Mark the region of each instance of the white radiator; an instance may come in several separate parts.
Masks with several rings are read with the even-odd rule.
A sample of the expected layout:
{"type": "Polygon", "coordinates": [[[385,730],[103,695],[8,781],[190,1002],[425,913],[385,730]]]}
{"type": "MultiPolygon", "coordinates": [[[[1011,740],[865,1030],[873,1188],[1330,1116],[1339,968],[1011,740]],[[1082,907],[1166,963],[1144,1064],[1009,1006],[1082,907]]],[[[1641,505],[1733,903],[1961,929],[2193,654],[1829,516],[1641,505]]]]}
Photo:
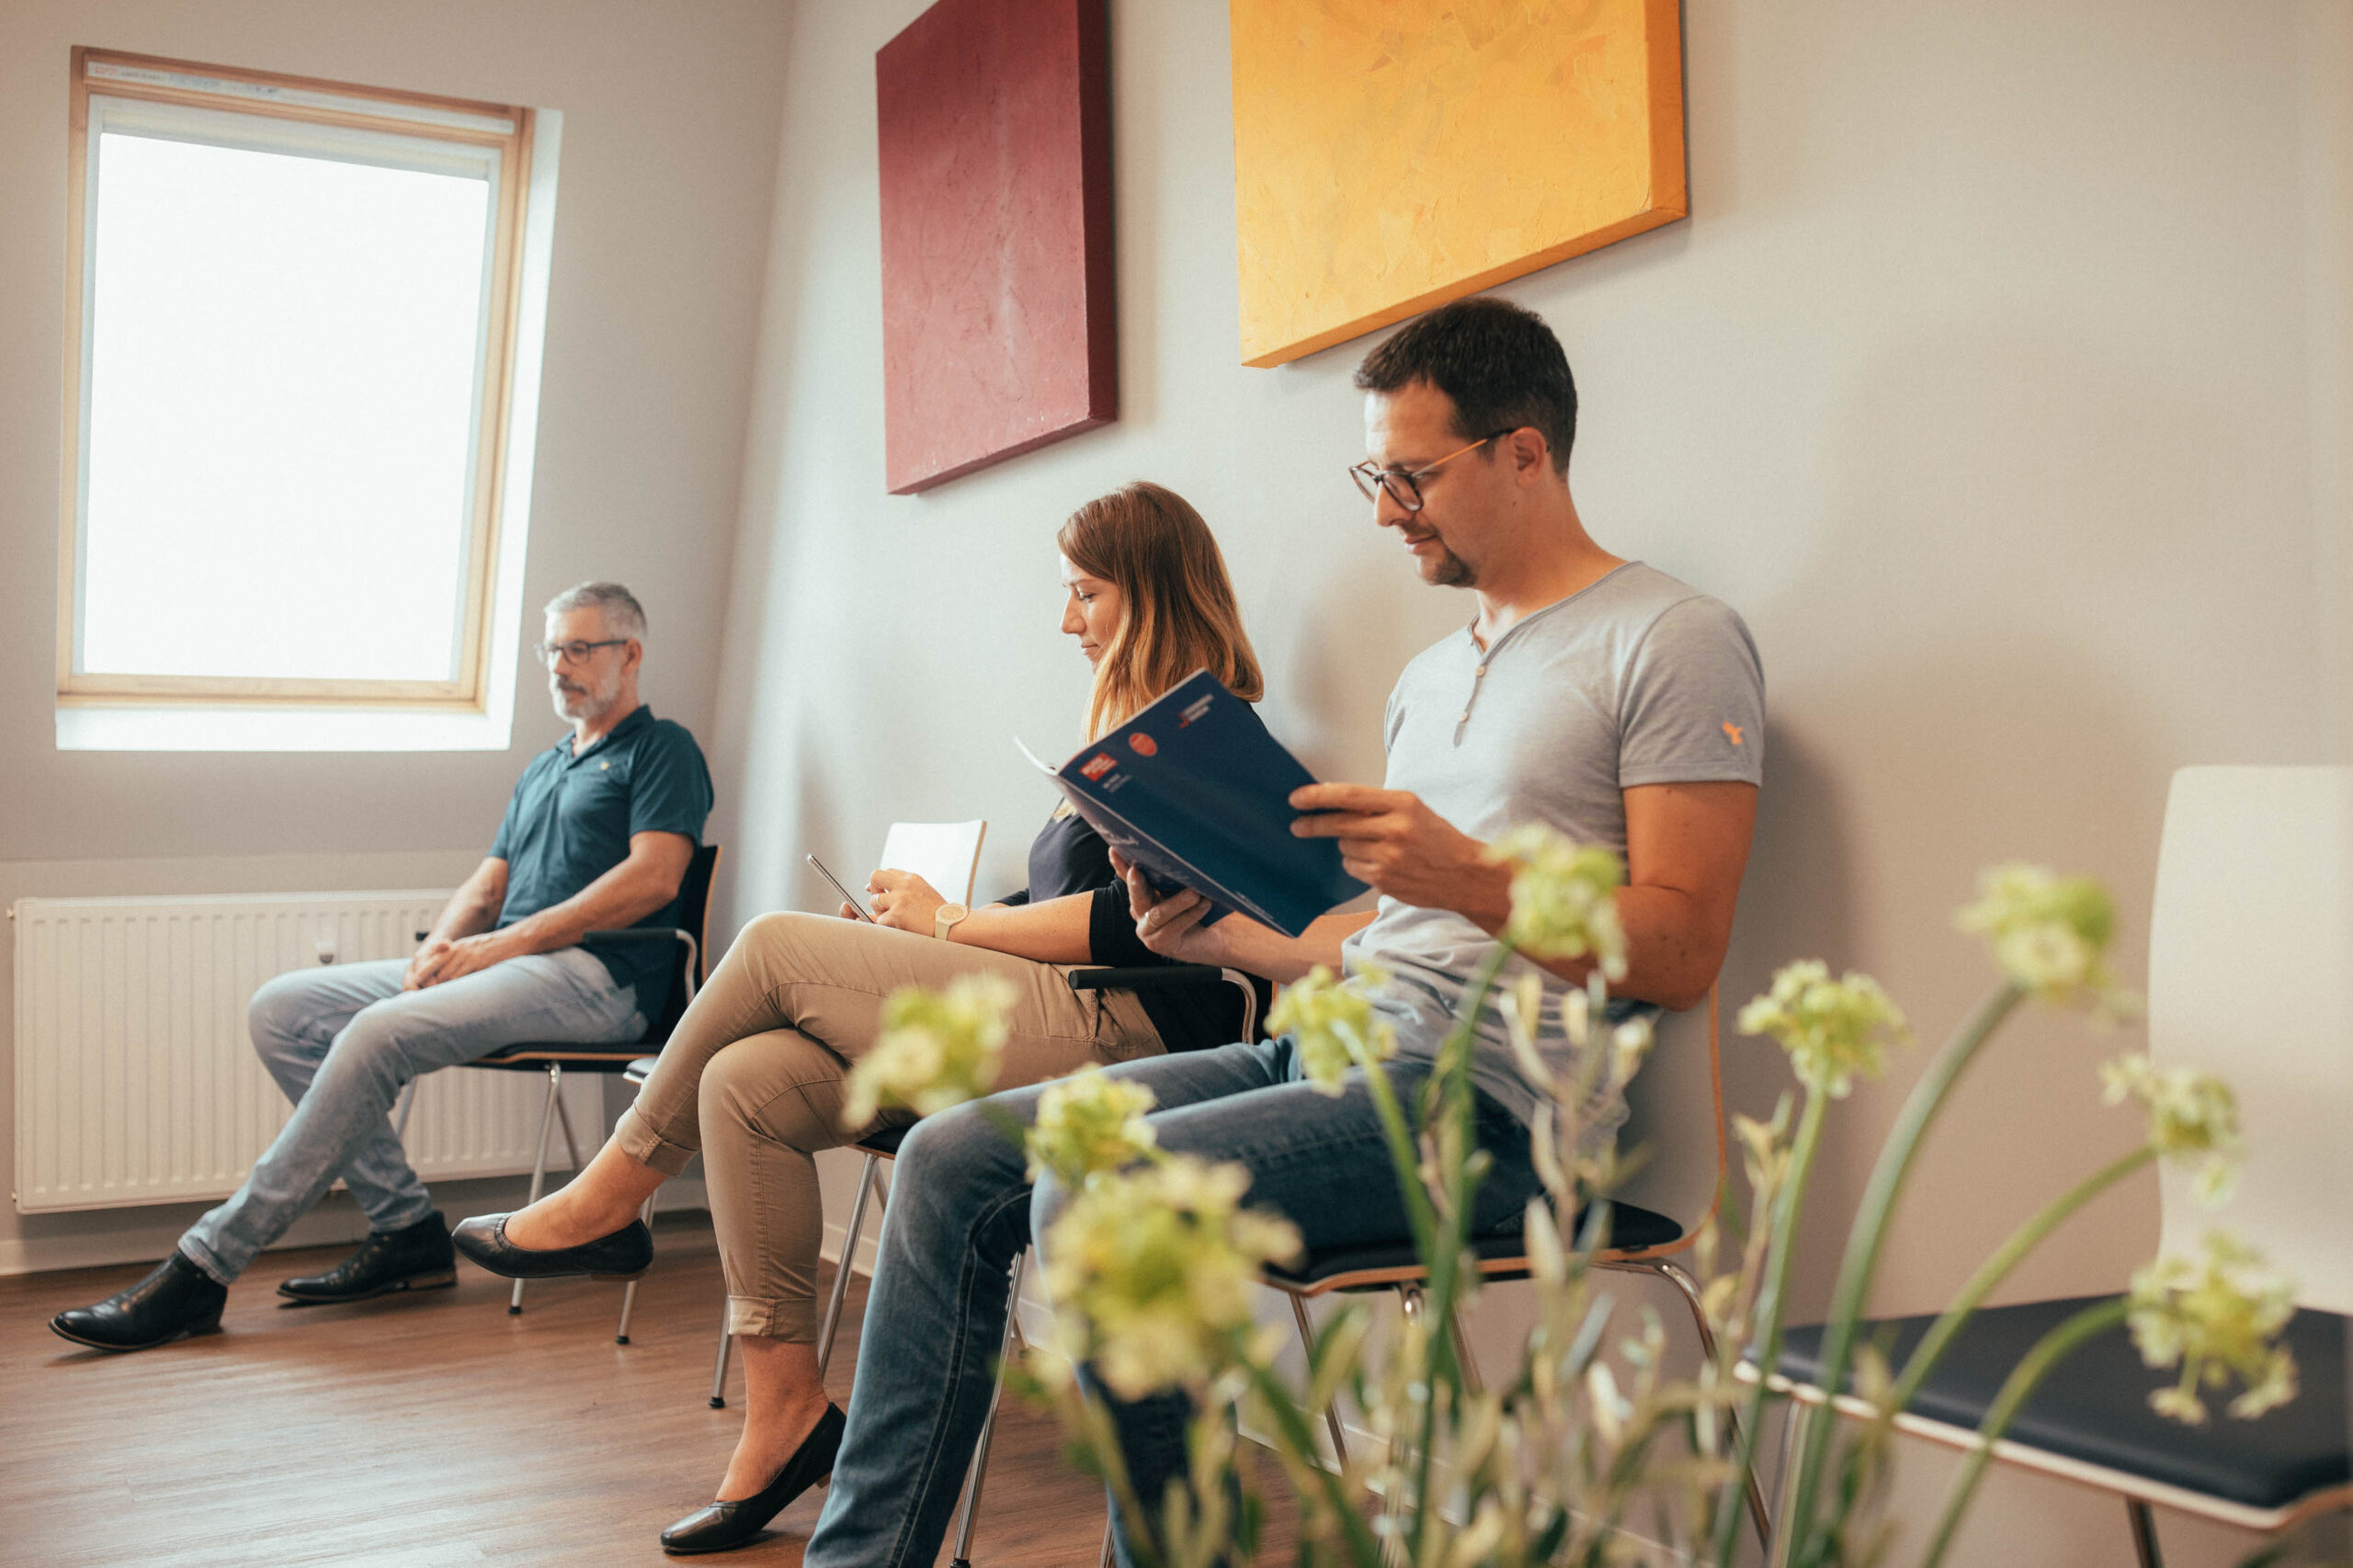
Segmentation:
{"type": "MultiPolygon", "coordinates": [[[[20,1213],[221,1199],[233,1191],[287,1119],[290,1108],[255,1055],[246,1028],[246,1002],[258,984],[279,972],[318,964],[323,949],[342,961],[406,956],[446,903],[447,892],[407,892],[186,898],[21,899],[14,907],[15,1202],[20,1213]]],[[[531,1168],[546,1087],[541,1074],[449,1069],[422,1077],[404,1142],[413,1165],[426,1179],[512,1174],[531,1168]]],[[[564,1096],[585,1156],[601,1132],[601,1087],[586,1074],[567,1077],[564,1096]]],[[[560,1132],[552,1137],[551,1168],[567,1164],[560,1132]]]]}

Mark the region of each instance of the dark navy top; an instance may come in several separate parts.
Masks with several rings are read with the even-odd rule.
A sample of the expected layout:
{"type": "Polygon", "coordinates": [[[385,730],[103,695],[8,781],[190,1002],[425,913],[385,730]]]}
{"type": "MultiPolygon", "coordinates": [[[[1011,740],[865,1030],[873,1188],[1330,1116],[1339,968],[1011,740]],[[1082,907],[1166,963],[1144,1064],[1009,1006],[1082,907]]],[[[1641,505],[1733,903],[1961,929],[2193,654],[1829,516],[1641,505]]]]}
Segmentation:
{"type": "MultiPolygon", "coordinates": [[[[1176,961],[1151,951],[1135,932],[1127,889],[1110,867],[1108,848],[1095,829],[1073,811],[1052,816],[1033,842],[1029,858],[1029,886],[1003,901],[1016,905],[1080,893],[1092,893],[1089,915],[1089,961],[1108,967],[1154,966],[1176,961]]],[[[1140,989],[1135,994],[1168,1052],[1202,1049],[1240,1040],[1242,1001],[1233,987],[1222,980],[1140,989]]],[[[1258,994],[1257,1017],[1262,1021],[1270,1005],[1271,986],[1254,978],[1258,994]]]]}
{"type": "MultiPolygon", "coordinates": [[[[628,858],[631,835],[654,831],[678,834],[698,844],[715,795],[703,756],[688,729],[641,706],[576,756],[569,736],[533,758],[516,788],[489,855],[507,861],[508,877],[499,929],[569,898],[628,858]]],[[[639,1010],[650,1026],[659,1018],[668,996],[676,953],[671,946],[636,943],[617,946],[585,945],[621,986],[636,989],[639,1010]]],[[[681,903],[676,899],[635,923],[642,927],[676,925],[681,903]]]]}

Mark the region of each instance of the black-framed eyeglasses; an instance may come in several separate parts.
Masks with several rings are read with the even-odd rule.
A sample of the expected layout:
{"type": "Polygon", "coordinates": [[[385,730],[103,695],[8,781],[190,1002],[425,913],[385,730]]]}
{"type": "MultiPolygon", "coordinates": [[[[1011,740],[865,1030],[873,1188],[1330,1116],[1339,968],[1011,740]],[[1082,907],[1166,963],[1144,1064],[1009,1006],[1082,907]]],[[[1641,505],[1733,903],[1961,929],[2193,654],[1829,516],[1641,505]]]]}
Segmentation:
{"type": "Polygon", "coordinates": [[[1383,489],[1406,513],[1417,513],[1425,505],[1417,481],[1455,459],[1511,433],[1517,426],[1493,432],[1415,470],[1385,469],[1369,460],[1351,467],[1348,472],[1366,499],[1377,502],[1383,489]]]}
{"type": "Polygon", "coordinates": [[[605,647],[625,645],[631,639],[621,638],[595,641],[574,641],[562,643],[540,642],[533,645],[532,652],[542,663],[553,665],[559,662],[575,664],[585,661],[595,651],[605,647]]]}

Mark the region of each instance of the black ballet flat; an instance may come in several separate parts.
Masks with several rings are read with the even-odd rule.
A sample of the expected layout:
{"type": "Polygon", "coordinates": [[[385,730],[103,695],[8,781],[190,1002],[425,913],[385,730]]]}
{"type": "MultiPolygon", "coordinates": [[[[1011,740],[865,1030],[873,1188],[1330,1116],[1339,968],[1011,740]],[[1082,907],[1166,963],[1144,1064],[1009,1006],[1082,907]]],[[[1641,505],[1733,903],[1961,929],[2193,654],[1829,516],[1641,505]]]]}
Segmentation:
{"type": "Polygon", "coordinates": [[[659,1543],[666,1552],[682,1555],[722,1551],[746,1545],[758,1536],[774,1517],[813,1485],[829,1481],[845,1427],[845,1415],[838,1406],[829,1404],[813,1429],[772,1481],[750,1498],[715,1501],[662,1531],[659,1543]]]}
{"type": "Polygon", "coordinates": [[[491,1273],[512,1278],[541,1278],[585,1276],[597,1279],[632,1279],[644,1273],[653,1260],[654,1247],[650,1231],[641,1220],[632,1220],[622,1229],[574,1247],[552,1249],[524,1249],[506,1240],[506,1213],[469,1218],[450,1232],[454,1249],[491,1273]]]}

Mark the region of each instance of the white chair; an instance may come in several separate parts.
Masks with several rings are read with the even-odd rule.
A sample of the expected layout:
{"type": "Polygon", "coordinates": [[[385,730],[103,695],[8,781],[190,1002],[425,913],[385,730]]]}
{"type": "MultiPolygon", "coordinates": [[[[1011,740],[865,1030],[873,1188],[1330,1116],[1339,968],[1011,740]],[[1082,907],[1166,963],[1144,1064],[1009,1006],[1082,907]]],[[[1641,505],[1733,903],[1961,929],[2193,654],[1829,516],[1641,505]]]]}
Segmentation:
{"type": "MultiPolygon", "coordinates": [[[[2248,1154],[2234,1199],[2219,1215],[2200,1208],[2171,1172],[2161,1179],[2164,1250],[2191,1256],[2208,1227],[2224,1228],[2260,1247],[2273,1266],[2297,1281],[2300,1311],[2285,1333],[2301,1366],[2298,1400],[2252,1424],[2221,1416],[2188,1429],[2151,1413],[2145,1396],[2169,1376],[2143,1369],[2120,1330],[2092,1339],[2055,1368],[1992,1453],[1997,1460],[2120,1496],[2140,1563],[2158,1568],[2157,1506],[2267,1534],[2353,1503],[2353,1471],[2347,1464],[2347,1314],[2353,1313],[2353,768],[2208,767],[2177,771],[2168,798],[2151,924],[2148,1028],[2151,1054],[2163,1066],[2191,1066],[2224,1077],[2236,1090],[2248,1154]]],[[[2041,1334],[2096,1298],[2012,1304],[1976,1313],[1895,1427],[1954,1448],[1970,1448],[2000,1381],[2041,1334]]],[[[1801,1402],[1791,1418],[1825,1402],[1817,1383],[1819,1329],[1795,1333],[1771,1386],[1801,1402]]],[[[1892,1335],[1890,1356],[1900,1360],[1928,1322],[1918,1318],[1865,1326],[1892,1335]]],[[[1844,1392],[1833,1403],[1841,1414],[1869,1418],[1870,1407],[1844,1392]]]]}

